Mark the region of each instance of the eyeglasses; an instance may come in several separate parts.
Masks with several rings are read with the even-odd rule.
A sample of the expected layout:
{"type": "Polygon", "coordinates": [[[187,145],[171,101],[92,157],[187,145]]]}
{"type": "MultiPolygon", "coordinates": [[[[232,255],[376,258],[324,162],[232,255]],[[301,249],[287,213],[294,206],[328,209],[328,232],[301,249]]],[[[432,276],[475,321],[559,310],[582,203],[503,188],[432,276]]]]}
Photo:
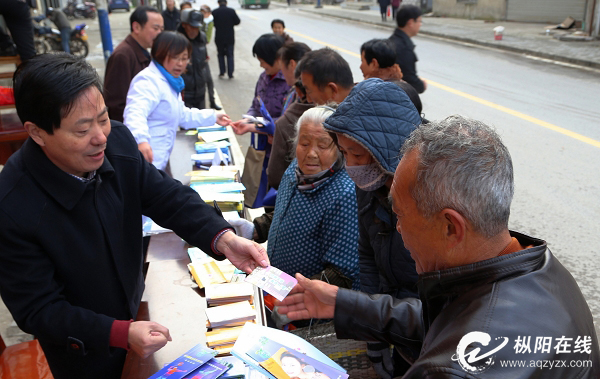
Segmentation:
{"type": "Polygon", "coordinates": [[[189,63],[190,58],[188,57],[183,58],[179,57],[171,57],[169,58],[179,63],[187,64],[188,61],[189,63]]]}

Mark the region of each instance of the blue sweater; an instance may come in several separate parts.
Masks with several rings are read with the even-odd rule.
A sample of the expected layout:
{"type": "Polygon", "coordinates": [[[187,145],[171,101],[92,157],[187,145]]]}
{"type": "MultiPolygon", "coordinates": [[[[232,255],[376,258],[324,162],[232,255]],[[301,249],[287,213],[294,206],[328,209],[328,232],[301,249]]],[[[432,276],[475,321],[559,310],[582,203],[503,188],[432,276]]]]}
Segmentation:
{"type": "Polygon", "coordinates": [[[297,188],[295,172],[298,160],[294,159],[284,174],[278,191],[275,211],[269,232],[267,252],[272,265],[292,275],[298,272],[306,277],[310,277],[320,272],[330,263],[353,282],[352,289],[360,289],[357,248],[358,228],[355,185],[343,168],[315,189],[300,192],[297,188]]]}

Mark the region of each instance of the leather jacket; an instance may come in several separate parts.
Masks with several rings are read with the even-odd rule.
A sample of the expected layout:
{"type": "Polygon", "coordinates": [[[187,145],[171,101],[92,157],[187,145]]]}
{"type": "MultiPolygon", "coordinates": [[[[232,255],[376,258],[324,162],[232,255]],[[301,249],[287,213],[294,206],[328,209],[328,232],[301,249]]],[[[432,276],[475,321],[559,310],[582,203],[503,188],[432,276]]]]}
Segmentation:
{"type": "Polygon", "coordinates": [[[414,349],[420,347],[420,356],[402,378],[473,378],[516,379],[520,378],[593,379],[600,378],[600,358],[597,337],[590,310],[574,278],[553,255],[542,240],[511,232],[527,249],[468,265],[421,274],[418,285],[421,300],[413,298],[396,299],[388,295],[372,295],[340,289],[337,295],[334,321],[338,338],[348,338],[368,341],[377,340],[414,349]],[[473,332],[480,332],[470,344],[465,341],[473,332]],[[458,346],[463,341],[465,351],[458,346]],[[486,341],[485,334],[492,339],[486,341]]]}

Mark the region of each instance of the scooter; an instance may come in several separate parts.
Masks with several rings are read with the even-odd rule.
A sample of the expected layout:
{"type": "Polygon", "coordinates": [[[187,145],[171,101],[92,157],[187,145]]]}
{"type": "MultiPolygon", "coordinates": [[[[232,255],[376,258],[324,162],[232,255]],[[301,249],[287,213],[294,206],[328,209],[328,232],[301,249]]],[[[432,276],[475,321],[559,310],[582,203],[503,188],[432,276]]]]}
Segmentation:
{"type": "Polygon", "coordinates": [[[66,16],[71,19],[76,18],[86,18],[95,19],[96,15],[96,7],[95,3],[89,2],[85,2],[82,4],[77,3],[74,1],[70,1],[67,5],[63,10],[66,16]]]}
{"type": "MultiPolygon", "coordinates": [[[[42,25],[38,25],[34,24],[34,43],[37,53],[40,54],[46,53],[52,51],[62,51],[61,35],[59,30],[42,25]]],[[[85,30],[89,27],[84,23],[75,26],[71,33],[69,45],[71,54],[77,56],[86,57],[89,52],[88,36],[85,30]]]]}

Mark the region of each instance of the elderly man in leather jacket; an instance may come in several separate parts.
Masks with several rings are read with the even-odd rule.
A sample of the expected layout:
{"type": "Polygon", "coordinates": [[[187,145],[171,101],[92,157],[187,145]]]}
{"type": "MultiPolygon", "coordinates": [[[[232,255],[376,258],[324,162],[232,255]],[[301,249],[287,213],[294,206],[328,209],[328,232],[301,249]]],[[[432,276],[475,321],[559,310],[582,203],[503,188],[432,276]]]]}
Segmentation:
{"type": "Polygon", "coordinates": [[[440,122],[421,125],[404,144],[392,187],[393,210],[398,219],[397,228],[416,263],[420,299],[411,298],[397,299],[387,295],[369,295],[344,289],[297,275],[299,286],[284,301],[278,311],[293,319],[310,318],[334,318],[337,337],[369,341],[376,340],[420,350],[420,355],[402,378],[579,378],[600,378],[600,358],[597,338],[590,310],[575,280],[550,251],[545,241],[507,230],[513,191],[513,171],[510,155],[497,134],[483,123],[458,116],[452,116],[440,122]]]}

